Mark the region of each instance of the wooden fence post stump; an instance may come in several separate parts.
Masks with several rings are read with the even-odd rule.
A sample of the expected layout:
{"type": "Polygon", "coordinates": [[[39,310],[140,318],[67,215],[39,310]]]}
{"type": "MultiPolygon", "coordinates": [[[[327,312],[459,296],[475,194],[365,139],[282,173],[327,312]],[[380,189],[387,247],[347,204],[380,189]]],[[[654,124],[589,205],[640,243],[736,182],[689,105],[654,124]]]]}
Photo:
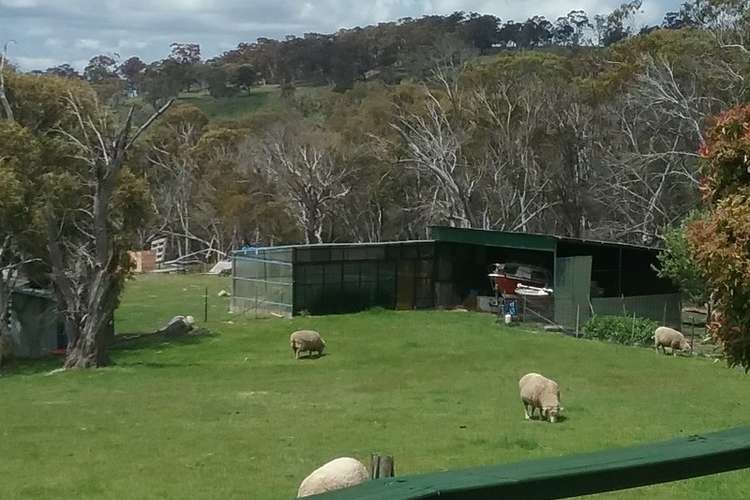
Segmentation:
{"type": "Polygon", "coordinates": [[[379,454],[373,453],[371,456],[371,461],[369,473],[370,473],[370,479],[376,479],[388,477],[394,477],[395,470],[394,469],[394,460],[392,456],[382,456],[379,454]]]}

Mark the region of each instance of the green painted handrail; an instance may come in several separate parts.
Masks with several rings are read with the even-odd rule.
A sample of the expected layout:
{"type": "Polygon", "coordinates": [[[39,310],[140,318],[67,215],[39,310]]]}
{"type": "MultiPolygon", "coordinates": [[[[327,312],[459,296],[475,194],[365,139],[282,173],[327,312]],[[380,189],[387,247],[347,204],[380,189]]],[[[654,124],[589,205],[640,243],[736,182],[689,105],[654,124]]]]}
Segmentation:
{"type": "Polygon", "coordinates": [[[485,467],[456,471],[399,477],[369,481],[359,486],[312,497],[323,500],[373,500],[378,499],[401,500],[424,499],[458,500],[519,499],[530,500],[553,499],[613,491],[692,478],[750,467],[750,426],[710,434],[696,435],[664,442],[565,457],[543,459],[512,464],[485,467]]]}

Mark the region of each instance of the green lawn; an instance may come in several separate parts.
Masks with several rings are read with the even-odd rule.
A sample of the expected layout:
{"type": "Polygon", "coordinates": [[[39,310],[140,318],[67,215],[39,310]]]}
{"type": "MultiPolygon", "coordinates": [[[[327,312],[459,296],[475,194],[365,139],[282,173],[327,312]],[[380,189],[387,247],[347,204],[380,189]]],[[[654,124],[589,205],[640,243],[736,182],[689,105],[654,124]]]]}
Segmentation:
{"type": "MultiPolygon", "coordinates": [[[[743,373],[706,360],[656,355],[653,350],[619,346],[495,326],[493,316],[455,312],[368,312],[354,315],[252,321],[227,314],[227,299],[217,298],[216,291],[229,286],[227,279],[204,276],[149,276],[130,283],[117,319],[118,333],[151,332],[174,314],[191,314],[202,322],[204,286],[210,287],[209,329],[216,334],[191,342],[153,343],[146,339],[114,352],[115,368],[44,376],[54,363],[24,364],[0,378],[0,499],[141,499],[292,498],[301,479],[317,466],[337,456],[350,455],[364,460],[374,451],[395,455],[397,475],[514,461],[629,445],[750,424],[749,380],[743,373]],[[517,392],[517,378],[527,371],[540,371],[559,381],[568,419],[557,425],[525,421],[517,392]],[[330,354],[320,359],[294,361],[287,342],[290,331],[302,327],[319,329],[327,341],[330,354]]],[[[606,496],[610,498],[750,498],[750,473],[745,471],[606,496]]]]}
{"type": "Polygon", "coordinates": [[[246,118],[262,110],[271,111],[277,110],[280,106],[279,96],[278,93],[254,91],[248,94],[225,98],[213,98],[209,96],[192,97],[182,97],[179,102],[194,105],[201,109],[209,119],[217,119],[234,120],[246,118]]]}
{"type": "MultiPolygon", "coordinates": [[[[270,113],[280,111],[283,107],[280,90],[277,84],[254,88],[249,92],[226,98],[213,98],[205,92],[197,93],[185,93],[180,97],[179,102],[193,105],[201,109],[210,120],[240,120],[248,118],[257,113],[264,112],[270,113]]],[[[301,86],[295,90],[295,96],[303,98],[307,97],[312,99],[324,96],[331,91],[326,87],[315,87],[301,86]]]]}

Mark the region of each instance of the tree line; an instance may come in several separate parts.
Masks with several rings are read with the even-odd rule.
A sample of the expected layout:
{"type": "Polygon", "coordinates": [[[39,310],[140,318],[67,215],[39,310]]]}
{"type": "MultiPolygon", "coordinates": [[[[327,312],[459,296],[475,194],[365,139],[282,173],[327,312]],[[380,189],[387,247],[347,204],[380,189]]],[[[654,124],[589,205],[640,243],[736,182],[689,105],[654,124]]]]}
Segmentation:
{"type": "Polygon", "coordinates": [[[485,55],[504,51],[548,48],[607,47],[632,36],[658,29],[676,29],[699,26],[713,10],[709,2],[687,3],[679,11],[667,13],[660,26],[638,26],[635,19],[641,7],[641,0],[631,0],[610,13],[591,16],[579,9],[552,21],[542,16],[534,16],[522,22],[502,20],[494,15],[458,12],[445,16],[431,15],[342,30],[330,34],[307,33],[302,36],[290,35],[281,40],[262,37],[253,42],[242,42],[234,49],[209,59],[203,59],[199,43],[173,43],[168,58],[147,63],[135,56],[122,60],[115,54],[94,56],[80,74],[67,63],[41,72],[71,78],[82,78],[95,84],[108,98],[126,91],[142,93],[154,106],[191,88],[205,88],[215,97],[226,97],[248,90],[257,83],[270,83],[293,87],[300,84],[315,85],[331,85],[338,91],[350,90],[356,82],[376,80],[392,85],[409,78],[424,79],[441,59],[458,55],[485,55]]]}

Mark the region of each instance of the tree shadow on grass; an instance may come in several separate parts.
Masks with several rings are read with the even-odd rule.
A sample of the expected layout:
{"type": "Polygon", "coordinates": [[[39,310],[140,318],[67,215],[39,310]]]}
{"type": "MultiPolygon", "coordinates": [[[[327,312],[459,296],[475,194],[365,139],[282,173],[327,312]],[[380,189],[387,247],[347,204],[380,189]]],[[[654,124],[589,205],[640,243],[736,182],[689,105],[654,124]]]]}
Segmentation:
{"type": "Polygon", "coordinates": [[[28,359],[14,360],[0,369],[0,380],[7,377],[20,376],[30,376],[49,372],[62,367],[64,360],[63,356],[51,356],[39,359],[28,359]]]}
{"type": "MultiPolygon", "coordinates": [[[[143,366],[160,368],[184,366],[190,366],[190,363],[150,363],[132,360],[131,354],[151,349],[156,350],[162,350],[189,345],[199,344],[218,335],[203,329],[199,329],[190,334],[179,336],[168,336],[161,333],[131,334],[120,334],[116,336],[113,344],[110,348],[110,354],[126,353],[125,358],[120,360],[115,359],[110,366],[143,366]]],[[[15,359],[7,365],[0,368],[0,379],[16,376],[28,376],[48,373],[56,369],[62,368],[64,361],[64,356],[60,355],[36,359],[15,359]]]]}
{"type": "Polygon", "coordinates": [[[125,368],[132,368],[139,367],[153,369],[181,368],[185,368],[199,366],[197,363],[175,362],[154,362],[132,361],[133,362],[124,361],[115,365],[125,368]]]}
{"type": "Polygon", "coordinates": [[[136,351],[152,349],[161,349],[200,344],[206,340],[217,337],[218,335],[207,330],[200,329],[185,335],[174,336],[161,333],[127,334],[119,334],[115,337],[115,341],[111,348],[112,352],[125,351],[136,351]]]}

